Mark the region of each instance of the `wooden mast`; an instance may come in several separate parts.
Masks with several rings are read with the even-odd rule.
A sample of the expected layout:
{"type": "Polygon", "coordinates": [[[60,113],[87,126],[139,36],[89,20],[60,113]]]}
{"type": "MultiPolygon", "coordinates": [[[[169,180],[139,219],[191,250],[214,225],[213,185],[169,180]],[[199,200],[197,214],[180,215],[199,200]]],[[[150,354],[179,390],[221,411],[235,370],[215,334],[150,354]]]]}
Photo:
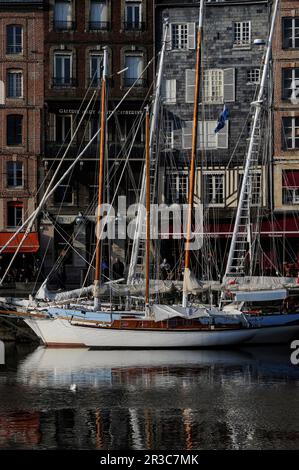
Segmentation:
{"type": "MultiPolygon", "coordinates": [[[[190,168],[188,198],[187,234],[185,248],[184,281],[189,273],[190,269],[190,246],[192,222],[192,216],[194,201],[195,175],[195,170],[197,147],[198,125],[199,98],[200,84],[200,77],[201,55],[202,44],[203,22],[203,10],[204,0],[200,0],[199,21],[197,36],[196,62],[195,81],[194,103],[193,118],[192,140],[192,144],[190,168]]],[[[184,283],[183,296],[183,307],[187,307],[188,293],[185,283],[184,283]]]]}
{"type": "Polygon", "coordinates": [[[148,311],[149,306],[149,302],[150,280],[150,214],[151,216],[150,209],[150,155],[150,128],[149,105],[146,108],[146,162],[146,248],[145,277],[145,303],[146,311],[148,311]]]}
{"type": "Polygon", "coordinates": [[[108,61],[108,52],[106,46],[104,49],[103,70],[103,74],[101,84],[102,88],[101,93],[101,102],[100,145],[99,175],[98,178],[98,201],[96,227],[96,238],[97,236],[96,245],[95,266],[94,289],[94,307],[96,311],[100,308],[100,294],[101,272],[102,251],[101,226],[101,212],[103,203],[104,189],[104,166],[105,156],[106,134],[106,107],[107,85],[106,81],[107,77],[108,61]]]}

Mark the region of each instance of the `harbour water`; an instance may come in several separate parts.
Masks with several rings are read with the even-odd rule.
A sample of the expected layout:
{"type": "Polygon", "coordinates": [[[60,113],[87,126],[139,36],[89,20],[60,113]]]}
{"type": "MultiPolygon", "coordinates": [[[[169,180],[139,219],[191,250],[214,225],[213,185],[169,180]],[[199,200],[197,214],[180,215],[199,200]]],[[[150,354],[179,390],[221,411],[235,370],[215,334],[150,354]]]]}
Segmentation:
{"type": "Polygon", "coordinates": [[[286,347],[207,351],[106,351],[33,349],[28,347],[11,345],[6,347],[6,365],[0,367],[0,449],[147,449],[171,450],[194,449],[299,449],[299,366],[292,365],[290,361],[291,350],[286,347]]]}

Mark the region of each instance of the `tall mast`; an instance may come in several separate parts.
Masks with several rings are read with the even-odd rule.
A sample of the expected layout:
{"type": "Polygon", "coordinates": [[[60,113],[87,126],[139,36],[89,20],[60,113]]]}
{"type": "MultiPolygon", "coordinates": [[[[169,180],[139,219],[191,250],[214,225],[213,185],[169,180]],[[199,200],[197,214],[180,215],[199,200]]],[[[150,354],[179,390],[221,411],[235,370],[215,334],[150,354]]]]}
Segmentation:
{"type": "Polygon", "coordinates": [[[146,110],[146,258],[145,269],[146,273],[145,280],[146,281],[145,288],[145,302],[146,312],[148,312],[149,304],[149,297],[150,283],[149,285],[150,277],[150,214],[150,203],[151,205],[150,196],[150,127],[149,108],[147,105],[146,110]]]}
{"type": "Polygon", "coordinates": [[[241,228],[244,215],[243,215],[247,210],[247,215],[249,220],[249,213],[250,189],[248,186],[249,179],[253,158],[254,148],[260,115],[263,102],[265,89],[271,54],[272,45],[278,8],[279,0],[276,0],[273,13],[270,32],[268,41],[260,87],[257,100],[251,104],[255,107],[254,118],[251,133],[250,141],[246,158],[244,172],[237,211],[230,249],[226,269],[223,280],[224,284],[229,275],[233,272],[235,260],[239,259],[237,255],[237,245],[238,239],[244,238],[244,233],[245,227],[242,232],[241,228]]]}
{"type": "Polygon", "coordinates": [[[97,311],[100,307],[100,295],[101,273],[102,249],[102,243],[100,230],[101,216],[101,212],[103,203],[104,191],[104,166],[105,156],[106,134],[106,115],[107,111],[106,108],[107,86],[108,64],[108,54],[107,47],[104,48],[103,68],[103,72],[101,84],[102,88],[101,93],[101,117],[100,148],[99,172],[98,183],[98,205],[97,209],[96,232],[97,239],[96,242],[95,270],[94,285],[94,307],[97,311]]]}
{"type": "MultiPolygon", "coordinates": [[[[163,38],[163,42],[161,50],[156,82],[153,107],[151,119],[149,143],[150,151],[150,160],[152,163],[152,159],[154,150],[154,143],[158,121],[160,100],[165,54],[169,27],[168,20],[165,20],[164,26],[165,25],[163,38]]],[[[139,209],[136,219],[136,231],[133,242],[130,264],[128,273],[127,284],[132,284],[136,270],[137,261],[143,224],[143,211],[139,209]]],[[[141,206],[145,206],[146,190],[146,169],[144,165],[142,183],[139,202],[141,206]]]]}
{"type": "MultiPolygon", "coordinates": [[[[197,36],[196,65],[195,83],[194,102],[193,119],[192,140],[192,144],[189,181],[188,200],[187,234],[185,248],[185,256],[184,279],[185,280],[190,271],[190,245],[192,221],[192,216],[194,201],[195,175],[195,170],[197,147],[198,125],[199,98],[200,84],[201,51],[202,49],[203,25],[203,12],[204,0],[201,0],[199,11],[199,20],[197,36]]],[[[184,281],[183,298],[182,305],[186,308],[188,299],[188,292],[184,281]]]]}

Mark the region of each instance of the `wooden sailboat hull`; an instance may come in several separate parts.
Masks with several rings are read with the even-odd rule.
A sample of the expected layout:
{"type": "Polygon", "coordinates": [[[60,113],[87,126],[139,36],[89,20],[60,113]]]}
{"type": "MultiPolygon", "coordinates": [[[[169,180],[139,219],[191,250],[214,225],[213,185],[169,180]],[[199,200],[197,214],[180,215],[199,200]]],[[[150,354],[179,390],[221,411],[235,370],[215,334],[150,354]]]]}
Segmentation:
{"type": "Polygon", "coordinates": [[[67,320],[59,318],[53,319],[25,318],[25,321],[47,347],[85,347],[103,349],[167,349],[208,348],[230,346],[241,344],[268,343],[284,343],[290,341],[299,330],[299,325],[288,325],[258,328],[229,328],[209,330],[192,329],[186,330],[135,329],[127,329],[106,327],[90,325],[74,325],[67,320]]]}

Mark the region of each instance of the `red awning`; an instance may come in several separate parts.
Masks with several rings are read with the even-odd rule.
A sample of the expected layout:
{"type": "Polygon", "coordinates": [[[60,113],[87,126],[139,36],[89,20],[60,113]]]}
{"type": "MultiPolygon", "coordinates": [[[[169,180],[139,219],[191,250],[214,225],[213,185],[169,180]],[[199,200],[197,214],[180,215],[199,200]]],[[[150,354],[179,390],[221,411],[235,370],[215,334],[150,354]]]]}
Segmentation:
{"type": "MultiPolygon", "coordinates": [[[[37,232],[30,232],[27,236],[22,245],[19,251],[21,253],[36,253],[39,249],[39,241],[37,232]]],[[[14,253],[19,245],[25,233],[19,233],[16,237],[5,249],[2,253],[14,253]]],[[[12,232],[0,232],[0,249],[9,241],[13,234],[12,232]]]]}
{"type": "Polygon", "coordinates": [[[283,173],[282,186],[285,188],[299,188],[299,170],[284,170],[283,173]]]}

